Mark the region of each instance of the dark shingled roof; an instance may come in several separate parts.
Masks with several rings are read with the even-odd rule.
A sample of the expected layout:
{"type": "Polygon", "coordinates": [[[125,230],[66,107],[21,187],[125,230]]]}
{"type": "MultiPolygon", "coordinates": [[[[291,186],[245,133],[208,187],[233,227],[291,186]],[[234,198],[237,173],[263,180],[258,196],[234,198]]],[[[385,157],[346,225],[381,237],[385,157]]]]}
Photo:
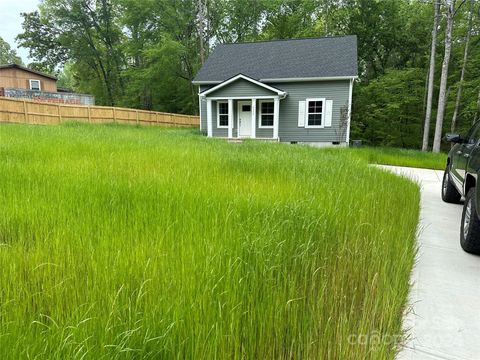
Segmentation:
{"type": "Polygon", "coordinates": [[[223,81],[240,73],[257,80],[270,79],[352,76],[358,76],[357,61],[357,39],[355,35],[351,36],[280,40],[244,43],[222,44],[218,45],[195,77],[194,82],[213,81],[223,81]]]}

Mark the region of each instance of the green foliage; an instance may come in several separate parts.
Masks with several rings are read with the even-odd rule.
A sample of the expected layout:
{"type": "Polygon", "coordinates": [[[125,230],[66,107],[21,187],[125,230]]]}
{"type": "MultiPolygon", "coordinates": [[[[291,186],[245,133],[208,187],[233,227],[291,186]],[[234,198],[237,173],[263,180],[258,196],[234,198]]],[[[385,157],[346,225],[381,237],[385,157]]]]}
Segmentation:
{"type": "Polygon", "coordinates": [[[66,63],[63,67],[61,71],[57,72],[57,86],[69,89],[73,89],[76,86],[75,75],[73,68],[73,65],[69,63],[66,63]]]}
{"type": "Polygon", "coordinates": [[[22,26],[25,31],[17,36],[17,40],[21,46],[29,49],[30,58],[35,59],[34,63],[41,67],[49,72],[53,72],[58,65],[66,61],[68,56],[66,49],[62,47],[59,38],[59,30],[55,29],[47,17],[41,17],[39,10],[31,13],[22,13],[23,21],[22,26]]]}
{"type": "Polygon", "coordinates": [[[423,114],[423,87],[425,75],[422,69],[411,68],[406,70],[389,70],[385,74],[365,85],[357,88],[354,95],[356,100],[352,112],[352,138],[366,139],[367,144],[398,147],[415,147],[421,142],[422,132],[422,124],[418,121],[419,115],[423,114]]]}
{"type": "Polygon", "coordinates": [[[351,335],[393,336],[401,333],[401,323],[415,251],[415,238],[419,207],[419,191],[414,183],[371,167],[357,157],[347,153],[330,153],[309,147],[253,142],[235,144],[200,137],[196,131],[125,126],[72,124],[50,127],[19,125],[0,125],[0,225],[0,334],[0,358],[5,359],[33,358],[42,359],[141,359],[145,358],[260,359],[282,358],[325,359],[393,359],[396,351],[393,341],[368,344],[351,341],[351,335]]]}
{"type": "Polygon", "coordinates": [[[0,37],[0,64],[9,64],[13,63],[22,65],[22,61],[20,57],[19,57],[14,49],[11,49],[11,47],[4,39],[0,37]]]}

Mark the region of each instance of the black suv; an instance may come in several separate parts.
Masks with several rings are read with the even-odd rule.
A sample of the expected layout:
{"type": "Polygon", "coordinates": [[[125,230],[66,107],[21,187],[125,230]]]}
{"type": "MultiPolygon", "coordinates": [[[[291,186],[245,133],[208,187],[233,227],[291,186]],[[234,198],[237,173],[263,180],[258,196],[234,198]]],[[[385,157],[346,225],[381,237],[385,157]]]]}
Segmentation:
{"type": "Polygon", "coordinates": [[[455,144],[448,154],[447,165],[444,173],[442,185],[442,200],[449,203],[460,203],[463,196],[465,200],[463,208],[460,233],[460,240],[461,246],[466,252],[480,254],[480,219],[478,211],[480,204],[480,186],[477,188],[477,180],[480,169],[480,123],[477,123],[471,128],[466,136],[462,137],[457,134],[446,134],[446,140],[455,144]]]}

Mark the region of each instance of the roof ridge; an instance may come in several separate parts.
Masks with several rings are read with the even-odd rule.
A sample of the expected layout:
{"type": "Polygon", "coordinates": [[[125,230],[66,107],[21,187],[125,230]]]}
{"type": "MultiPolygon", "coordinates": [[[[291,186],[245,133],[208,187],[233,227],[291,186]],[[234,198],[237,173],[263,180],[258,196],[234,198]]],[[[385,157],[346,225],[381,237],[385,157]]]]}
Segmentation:
{"type": "Polygon", "coordinates": [[[288,39],[278,39],[262,40],[248,41],[236,42],[220,43],[216,45],[229,45],[250,44],[262,43],[273,42],[286,42],[291,41],[312,40],[316,40],[331,39],[338,38],[357,37],[357,35],[331,35],[333,36],[315,37],[294,38],[288,39]]]}

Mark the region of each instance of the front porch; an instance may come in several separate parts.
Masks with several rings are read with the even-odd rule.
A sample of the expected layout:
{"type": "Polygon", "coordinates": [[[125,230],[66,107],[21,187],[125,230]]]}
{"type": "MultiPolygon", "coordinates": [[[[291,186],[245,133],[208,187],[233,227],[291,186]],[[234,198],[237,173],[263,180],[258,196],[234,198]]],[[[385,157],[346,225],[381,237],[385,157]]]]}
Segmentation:
{"type": "Polygon", "coordinates": [[[201,109],[203,102],[206,114],[203,114],[206,123],[207,137],[224,137],[228,139],[260,139],[279,140],[279,124],[280,100],[286,97],[286,92],[263,83],[242,74],[238,75],[200,93],[201,109]]]}
{"type": "Polygon", "coordinates": [[[278,140],[279,119],[280,101],[279,97],[256,97],[248,98],[240,97],[236,98],[220,97],[205,97],[206,105],[207,137],[225,137],[229,139],[271,139],[278,140]]]}

